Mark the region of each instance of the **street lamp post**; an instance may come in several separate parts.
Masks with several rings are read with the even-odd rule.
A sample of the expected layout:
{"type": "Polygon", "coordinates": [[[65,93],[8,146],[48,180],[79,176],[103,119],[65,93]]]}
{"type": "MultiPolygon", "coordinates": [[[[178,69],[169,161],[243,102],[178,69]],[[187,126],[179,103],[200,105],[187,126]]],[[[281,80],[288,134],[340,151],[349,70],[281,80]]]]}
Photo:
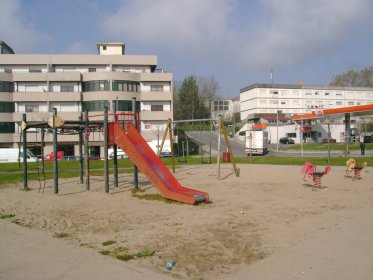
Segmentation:
{"type": "Polygon", "coordinates": [[[277,139],[276,148],[277,153],[279,150],[279,139],[278,135],[279,131],[278,128],[279,130],[279,116],[278,112],[279,106],[278,102],[279,104],[278,95],[278,91],[274,91],[273,94],[277,96],[276,105],[277,103],[276,110],[276,141],[277,139]]]}

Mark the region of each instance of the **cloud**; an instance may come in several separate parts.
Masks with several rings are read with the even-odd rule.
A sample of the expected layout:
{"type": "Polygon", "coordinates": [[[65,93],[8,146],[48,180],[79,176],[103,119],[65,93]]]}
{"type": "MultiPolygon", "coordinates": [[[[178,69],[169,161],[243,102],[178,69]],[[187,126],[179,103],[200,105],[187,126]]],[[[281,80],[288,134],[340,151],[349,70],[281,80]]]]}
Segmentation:
{"type": "Polygon", "coordinates": [[[210,46],[207,42],[213,42],[220,41],[227,28],[227,17],[232,9],[234,1],[216,0],[206,0],[202,1],[198,0],[183,1],[165,0],[160,1],[146,0],[143,1],[132,0],[128,1],[124,1],[122,6],[115,14],[108,18],[103,24],[103,28],[110,34],[124,37],[126,40],[133,39],[139,42],[156,46],[161,46],[169,51],[178,52],[188,50],[191,52],[203,51],[201,52],[211,51],[210,46]]]}
{"type": "Polygon", "coordinates": [[[1,0],[0,19],[0,32],[1,36],[0,40],[5,41],[16,52],[30,52],[31,49],[38,44],[40,40],[46,39],[49,37],[44,34],[36,30],[32,22],[28,21],[27,15],[22,12],[22,8],[19,0],[1,0]]]}
{"type": "Polygon", "coordinates": [[[310,56],[316,55],[319,52],[331,51],[336,48],[351,36],[351,32],[354,32],[358,28],[364,27],[365,17],[369,17],[369,14],[373,7],[369,0],[360,0],[347,2],[342,5],[339,0],[319,0],[309,1],[287,0],[280,1],[270,0],[262,7],[268,15],[265,21],[258,22],[256,28],[250,36],[256,40],[245,41],[243,51],[248,60],[255,64],[273,64],[282,65],[299,63],[306,60],[310,56]]]}
{"type": "Polygon", "coordinates": [[[164,0],[160,1],[148,0],[141,1],[135,0],[123,1],[121,7],[103,23],[103,28],[111,35],[124,37],[129,43],[134,42],[153,46],[166,51],[170,54],[187,55],[192,61],[207,62],[217,65],[218,63],[244,66],[292,65],[306,60],[311,56],[323,51],[331,51],[349,37],[349,32],[353,32],[363,24],[373,7],[370,0],[357,0],[341,4],[339,0],[318,0],[310,1],[288,0],[275,0],[250,2],[221,0],[196,0],[184,1],[164,0]]]}

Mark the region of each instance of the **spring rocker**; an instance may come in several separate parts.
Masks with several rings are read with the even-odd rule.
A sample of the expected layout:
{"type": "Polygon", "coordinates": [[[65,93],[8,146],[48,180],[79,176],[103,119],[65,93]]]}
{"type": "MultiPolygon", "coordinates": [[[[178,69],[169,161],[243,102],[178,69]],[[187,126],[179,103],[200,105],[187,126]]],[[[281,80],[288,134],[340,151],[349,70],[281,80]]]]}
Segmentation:
{"type": "Polygon", "coordinates": [[[361,172],[367,165],[367,162],[363,162],[363,164],[361,165],[357,165],[357,163],[355,159],[351,158],[347,161],[346,162],[347,167],[346,170],[346,175],[348,175],[353,172],[354,174],[353,179],[362,179],[361,172]]]}
{"type": "Polygon", "coordinates": [[[311,178],[312,178],[313,182],[313,190],[317,189],[321,189],[321,178],[325,175],[326,175],[330,172],[331,168],[330,166],[326,166],[324,170],[325,171],[317,171],[316,166],[315,166],[310,162],[305,162],[305,163],[302,169],[301,168],[301,173],[304,174],[303,180],[306,182],[307,181],[311,178]]]}

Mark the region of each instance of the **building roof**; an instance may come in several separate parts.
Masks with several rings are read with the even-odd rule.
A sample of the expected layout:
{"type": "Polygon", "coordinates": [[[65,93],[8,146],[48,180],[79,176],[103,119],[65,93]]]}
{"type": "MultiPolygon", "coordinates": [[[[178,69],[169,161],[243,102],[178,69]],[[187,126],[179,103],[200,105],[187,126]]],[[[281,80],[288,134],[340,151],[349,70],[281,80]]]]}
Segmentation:
{"type": "Polygon", "coordinates": [[[263,88],[284,89],[308,89],[329,90],[368,90],[372,91],[373,89],[373,88],[365,87],[337,87],[333,86],[317,85],[312,85],[292,84],[266,84],[256,83],[249,86],[245,87],[240,90],[240,93],[251,90],[257,88],[263,88]]]}
{"type": "MultiPolygon", "coordinates": [[[[13,54],[15,54],[12,48],[3,41],[0,41],[0,46],[8,51],[8,53],[13,54]]],[[[0,53],[1,55],[3,52],[0,53]]]]}

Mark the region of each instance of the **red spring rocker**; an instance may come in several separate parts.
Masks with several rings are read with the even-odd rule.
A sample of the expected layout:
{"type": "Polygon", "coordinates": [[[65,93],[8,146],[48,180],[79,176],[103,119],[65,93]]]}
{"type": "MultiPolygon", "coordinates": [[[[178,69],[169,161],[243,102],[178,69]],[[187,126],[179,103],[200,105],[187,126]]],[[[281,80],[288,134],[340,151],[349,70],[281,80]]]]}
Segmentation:
{"type": "Polygon", "coordinates": [[[326,166],[324,170],[325,171],[317,171],[316,166],[315,166],[310,162],[305,162],[305,163],[302,169],[301,168],[301,173],[304,174],[303,180],[306,182],[308,179],[312,178],[313,182],[313,190],[317,189],[321,189],[321,178],[325,175],[326,175],[330,172],[331,168],[330,166],[326,166]]]}

